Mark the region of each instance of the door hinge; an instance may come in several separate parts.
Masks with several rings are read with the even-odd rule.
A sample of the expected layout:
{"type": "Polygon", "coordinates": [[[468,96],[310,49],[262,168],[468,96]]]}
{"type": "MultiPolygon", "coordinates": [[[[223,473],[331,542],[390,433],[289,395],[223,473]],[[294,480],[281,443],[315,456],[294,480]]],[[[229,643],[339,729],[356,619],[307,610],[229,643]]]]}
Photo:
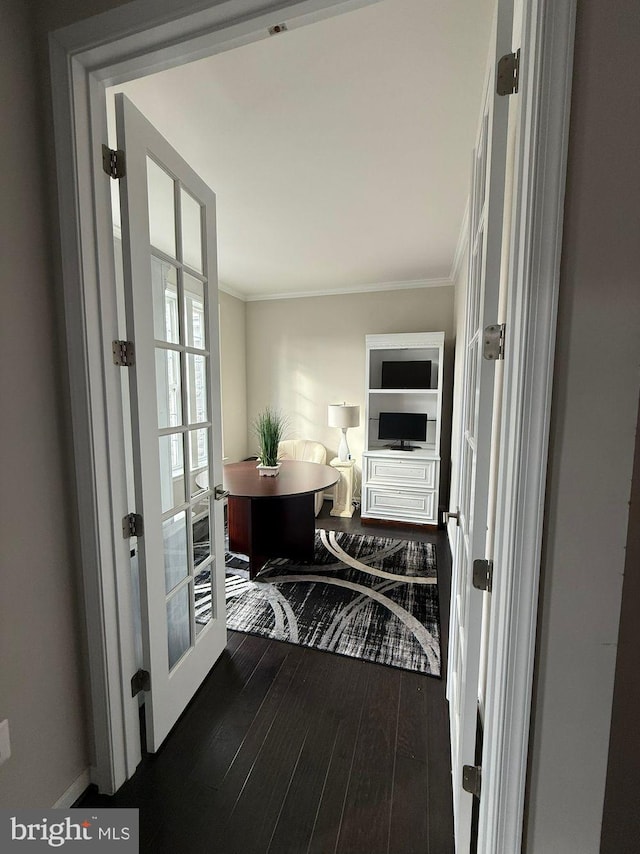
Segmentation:
{"type": "Polygon", "coordinates": [[[474,588],[482,591],[491,592],[492,588],[493,566],[493,561],[484,559],[477,559],[473,561],[472,583],[474,588]]]}
{"type": "Polygon", "coordinates": [[[133,342],[128,341],[114,340],[112,344],[113,361],[115,365],[123,367],[132,367],[135,363],[135,350],[133,342]]]}
{"type": "Polygon", "coordinates": [[[504,359],[505,335],[505,324],[493,324],[485,328],[483,338],[483,357],[488,360],[493,361],[500,359],[504,359]]]}
{"type": "Polygon", "coordinates": [[[122,518],[123,538],[128,539],[132,537],[142,537],[144,532],[143,517],[139,514],[131,513],[122,518]]]}
{"type": "Polygon", "coordinates": [[[510,53],[505,55],[499,60],[497,68],[497,76],[496,89],[498,95],[503,96],[514,94],[518,92],[519,78],[520,54],[520,48],[514,53],[510,53]]]}
{"type": "Polygon", "coordinates": [[[131,696],[134,697],[142,691],[151,691],[151,685],[150,674],[147,670],[140,669],[135,673],[131,679],[131,696]]]}
{"type": "Polygon", "coordinates": [[[462,788],[467,792],[480,799],[481,791],[481,767],[477,766],[463,765],[463,771],[462,788]]]}
{"type": "Polygon", "coordinates": [[[110,149],[107,145],[103,144],[102,149],[103,171],[110,177],[114,179],[119,179],[126,176],[126,163],[124,150],[120,149],[110,149]]]}

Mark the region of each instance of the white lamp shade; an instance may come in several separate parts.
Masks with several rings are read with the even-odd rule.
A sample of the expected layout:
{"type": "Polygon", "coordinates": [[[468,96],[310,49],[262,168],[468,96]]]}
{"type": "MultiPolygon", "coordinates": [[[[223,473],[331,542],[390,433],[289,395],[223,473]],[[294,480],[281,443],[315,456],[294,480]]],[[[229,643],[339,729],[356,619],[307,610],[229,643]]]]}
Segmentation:
{"type": "Polygon", "coordinates": [[[349,428],[359,426],[359,417],[360,409],[359,405],[344,404],[332,404],[328,406],[328,422],[329,426],[340,428],[349,428]]]}

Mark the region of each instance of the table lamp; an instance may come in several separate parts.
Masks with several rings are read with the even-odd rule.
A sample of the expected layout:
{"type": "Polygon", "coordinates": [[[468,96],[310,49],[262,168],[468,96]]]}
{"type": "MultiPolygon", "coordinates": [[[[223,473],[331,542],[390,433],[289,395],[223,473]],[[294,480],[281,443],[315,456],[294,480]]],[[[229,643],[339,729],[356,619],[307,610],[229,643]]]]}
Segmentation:
{"type": "Polygon", "coordinates": [[[359,426],[359,405],[343,404],[330,404],[328,407],[328,422],[329,426],[340,428],[342,433],[338,454],[340,461],[345,462],[350,459],[350,453],[347,441],[346,434],[348,428],[359,426]]]}

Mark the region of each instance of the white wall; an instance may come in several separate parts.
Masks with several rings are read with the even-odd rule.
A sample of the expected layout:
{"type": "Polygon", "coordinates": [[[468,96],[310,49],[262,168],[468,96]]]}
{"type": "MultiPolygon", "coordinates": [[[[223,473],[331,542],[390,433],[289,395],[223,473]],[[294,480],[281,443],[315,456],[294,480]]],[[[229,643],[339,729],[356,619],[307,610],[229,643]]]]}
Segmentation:
{"type": "MultiPolygon", "coordinates": [[[[438,287],[332,296],[251,302],[247,304],[247,334],[248,410],[250,422],[266,404],[279,409],[289,420],[289,436],[319,440],[329,449],[329,459],[337,454],[340,432],[327,426],[327,404],[344,401],[361,405],[361,426],[348,431],[348,440],[351,452],[360,462],[364,440],[365,335],[371,333],[445,331],[446,360],[452,362],[454,288],[438,287]]],[[[448,460],[448,440],[443,439],[443,459],[448,460]]],[[[255,438],[249,435],[249,449],[255,451],[255,438]]],[[[450,429],[450,416],[443,426],[443,434],[450,429]]]]}
{"type": "Polygon", "coordinates": [[[230,463],[243,459],[247,454],[247,378],[246,355],[246,303],[220,290],[219,294],[222,397],[223,434],[223,453],[230,463]]]}
{"type": "Polygon", "coordinates": [[[599,848],[626,537],[639,382],[640,346],[640,242],[638,238],[638,192],[640,173],[637,144],[640,127],[638,111],[631,108],[630,95],[640,89],[640,17],[636,0],[613,0],[607,4],[586,0],[578,5],[573,94],[548,483],[536,687],[532,740],[527,849],[530,854],[595,854],[599,848]],[[624,86],[615,86],[604,71],[612,55],[625,57],[624,86]]]}

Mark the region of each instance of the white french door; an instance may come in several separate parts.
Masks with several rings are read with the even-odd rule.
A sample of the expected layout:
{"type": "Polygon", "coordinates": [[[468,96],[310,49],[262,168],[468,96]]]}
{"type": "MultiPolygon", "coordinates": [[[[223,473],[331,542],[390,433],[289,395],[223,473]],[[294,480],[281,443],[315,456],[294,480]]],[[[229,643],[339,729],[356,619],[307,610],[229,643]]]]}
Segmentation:
{"type": "Polygon", "coordinates": [[[120,196],[127,336],[135,348],[135,361],[129,374],[136,512],[143,517],[143,534],[137,541],[140,574],[143,662],[152,683],[145,697],[147,748],[156,751],[227,643],[224,596],[224,531],[223,502],[217,500],[213,485],[222,482],[221,421],[215,207],[215,195],[125,96],[117,95],[116,106],[118,148],[125,151],[127,173],[120,181],[120,196]]]}
{"type": "Polygon", "coordinates": [[[483,610],[483,596],[489,595],[474,588],[472,583],[473,563],[479,559],[488,559],[488,517],[491,458],[498,451],[492,429],[496,363],[483,357],[484,332],[486,325],[495,324],[498,316],[507,140],[508,98],[495,96],[495,72],[499,55],[510,50],[512,7],[510,0],[499,0],[491,54],[495,59],[486,82],[481,119],[473,155],[469,226],[469,258],[464,342],[462,350],[464,359],[459,457],[458,520],[454,543],[450,618],[447,693],[450,706],[450,722],[455,841],[458,854],[470,852],[473,796],[463,789],[463,765],[476,765],[475,755],[483,610]]]}

